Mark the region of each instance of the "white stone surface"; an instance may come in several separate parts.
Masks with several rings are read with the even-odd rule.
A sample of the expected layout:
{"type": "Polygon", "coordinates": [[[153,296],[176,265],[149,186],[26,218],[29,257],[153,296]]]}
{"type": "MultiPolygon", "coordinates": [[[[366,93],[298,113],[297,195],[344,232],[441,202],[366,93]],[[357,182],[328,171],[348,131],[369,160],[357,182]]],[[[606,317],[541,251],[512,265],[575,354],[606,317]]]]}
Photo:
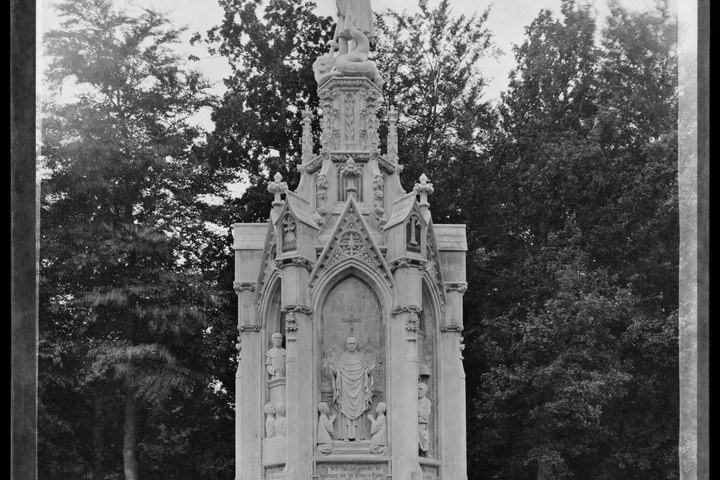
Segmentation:
{"type": "MultiPolygon", "coordinates": [[[[322,151],[312,152],[310,121],[313,112],[303,112],[303,154],[300,184],[293,193],[279,175],[269,188],[274,197],[268,224],[234,224],[235,290],[238,295],[239,366],[236,378],[236,480],[380,479],[409,480],[466,480],[465,384],[462,360],[462,297],[465,291],[465,256],[467,248],[464,225],[433,225],[428,197],[434,188],[423,176],[412,193],[401,188],[397,163],[397,132],[391,124],[388,155],[379,154],[378,113],[382,92],[368,75],[337,67],[338,60],[367,62],[363,48],[342,52],[339,43],[320,75],[322,151]],[[418,382],[429,385],[427,399],[418,399],[418,382]],[[262,412],[268,402],[274,406],[273,414],[262,412]],[[343,425],[358,429],[352,436],[343,425]],[[345,343],[349,336],[356,339],[352,346],[345,343]],[[284,373],[279,362],[284,349],[284,373]]],[[[338,29],[357,36],[351,23],[338,29]]],[[[390,123],[396,122],[396,113],[389,112],[390,123]]]]}

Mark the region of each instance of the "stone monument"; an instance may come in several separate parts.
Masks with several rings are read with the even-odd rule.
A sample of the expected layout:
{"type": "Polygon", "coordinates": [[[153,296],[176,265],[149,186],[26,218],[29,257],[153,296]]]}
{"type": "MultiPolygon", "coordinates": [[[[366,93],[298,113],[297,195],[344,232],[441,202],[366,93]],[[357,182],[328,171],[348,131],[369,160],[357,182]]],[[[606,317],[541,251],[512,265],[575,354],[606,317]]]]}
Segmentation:
{"type": "Polygon", "coordinates": [[[433,223],[428,196],[433,193],[433,186],[423,174],[410,193],[403,190],[399,178],[402,168],[398,163],[397,110],[386,111],[387,149],[381,153],[379,132],[383,80],[376,64],[370,59],[369,38],[374,35],[370,0],[338,0],[338,23],[328,51],[313,64],[321,110],[320,150],[314,151],[310,109],[303,111],[301,179],[293,192],[277,173],[267,189],[275,196],[267,224],[234,224],[235,288],[238,297],[239,367],[236,376],[236,480],[347,480],[358,478],[369,480],[466,480],[465,382],[462,361],[462,296],[465,291],[465,226],[433,223]]]}

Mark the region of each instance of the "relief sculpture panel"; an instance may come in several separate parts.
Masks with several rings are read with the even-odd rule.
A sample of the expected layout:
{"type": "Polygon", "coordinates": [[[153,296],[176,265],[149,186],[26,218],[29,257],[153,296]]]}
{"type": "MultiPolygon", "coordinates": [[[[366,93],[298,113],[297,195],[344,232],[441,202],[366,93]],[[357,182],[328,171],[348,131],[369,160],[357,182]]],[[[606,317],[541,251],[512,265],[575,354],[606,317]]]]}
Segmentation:
{"type": "Polygon", "coordinates": [[[384,376],[383,347],[384,343],[382,310],[375,294],[365,282],[354,276],[348,276],[334,287],[327,296],[322,309],[321,401],[325,402],[337,418],[334,422],[334,437],[339,440],[352,441],[369,440],[371,436],[371,426],[367,414],[373,412],[378,402],[384,399],[384,376]]]}

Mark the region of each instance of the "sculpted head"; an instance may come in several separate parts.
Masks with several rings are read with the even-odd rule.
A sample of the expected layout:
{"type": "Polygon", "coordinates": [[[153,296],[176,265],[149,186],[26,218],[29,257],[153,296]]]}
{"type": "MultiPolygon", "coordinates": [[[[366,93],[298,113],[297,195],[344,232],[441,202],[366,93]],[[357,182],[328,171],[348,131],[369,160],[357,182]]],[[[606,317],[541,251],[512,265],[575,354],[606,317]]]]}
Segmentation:
{"type": "Polygon", "coordinates": [[[277,348],[281,347],[282,345],[283,337],[282,333],[278,332],[274,332],[271,337],[273,345],[277,348]]]}
{"type": "Polygon", "coordinates": [[[269,402],[265,405],[264,410],[264,412],[268,415],[273,415],[276,413],[276,409],[273,403],[269,402]]]}
{"type": "Polygon", "coordinates": [[[329,408],[326,402],[320,402],[318,405],[318,410],[322,415],[322,413],[326,414],[329,413],[329,408]]]}
{"type": "Polygon", "coordinates": [[[283,402],[279,402],[276,407],[276,411],[278,415],[283,416],[285,416],[286,412],[286,406],[283,402]]]}
{"type": "Polygon", "coordinates": [[[418,399],[423,398],[425,397],[427,393],[428,387],[425,383],[419,383],[418,386],[418,399]]]}
{"type": "Polygon", "coordinates": [[[386,404],[383,402],[379,402],[376,407],[376,413],[379,414],[384,414],[387,410],[386,404]]]}
{"type": "Polygon", "coordinates": [[[347,350],[351,352],[355,352],[356,351],[358,346],[356,338],[351,336],[346,339],[346,346],[347,350]]]}

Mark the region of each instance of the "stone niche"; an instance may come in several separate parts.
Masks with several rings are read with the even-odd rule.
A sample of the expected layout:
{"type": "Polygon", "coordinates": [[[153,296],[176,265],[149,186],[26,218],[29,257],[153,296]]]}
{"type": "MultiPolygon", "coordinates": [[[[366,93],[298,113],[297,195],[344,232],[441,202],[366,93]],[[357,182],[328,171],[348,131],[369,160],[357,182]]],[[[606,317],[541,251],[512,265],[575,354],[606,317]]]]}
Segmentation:
{"type": "MultiPolygon", "coordinates": [[[[384,401],[385,382],[384,363],[385,341],[384,314],[377,296],[366,282],[356,275],[349,274],[337,281],[329,291],[322,303],[321,318],[321,365],[320,400],[328,404],[336,412],[338,406],[333,404],[333,381],[332,366],[337,365],[339,357],[346,351],[345,344],[349,336],[356,338],[358,343],[357,350],[362,353],[369,364],[375,364],[372,374],[372,412],[379,401],[384,401]]],[[[370,440],[370,424],[363,414],[360,424],[359,440],[370,440]]],[[[335,438],[342,438],[339,419],[335,419],[335,438]]]]}

